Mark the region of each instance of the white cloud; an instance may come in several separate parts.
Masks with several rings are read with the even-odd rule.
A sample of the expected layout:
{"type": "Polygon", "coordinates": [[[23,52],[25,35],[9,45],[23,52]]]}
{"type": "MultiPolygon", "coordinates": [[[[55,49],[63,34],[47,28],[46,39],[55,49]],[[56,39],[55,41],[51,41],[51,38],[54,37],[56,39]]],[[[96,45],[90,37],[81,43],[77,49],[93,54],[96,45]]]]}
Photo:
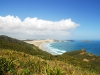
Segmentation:
{"type": "Polygon", "coordinates": [[[24,35],[22,34],[27,35],[52,35],[50,36],[56,35],[60,35],[58,36],[64,35],[68,35],[70,34],[70,30],[72,30],[76,28],[78,25],[79,27],[79,25],[69,19],[58,21],[51,21],[39,19],[35,17],[36,18],[32,18],[28,17],[23,21],[21,21],[19,17],[16,16],[16,17],[8,15],[9,16],[4,17],[0,16],[0,34],[6,33],[7,35],[7,33],[12,34],[20,34],[24,35]]]}

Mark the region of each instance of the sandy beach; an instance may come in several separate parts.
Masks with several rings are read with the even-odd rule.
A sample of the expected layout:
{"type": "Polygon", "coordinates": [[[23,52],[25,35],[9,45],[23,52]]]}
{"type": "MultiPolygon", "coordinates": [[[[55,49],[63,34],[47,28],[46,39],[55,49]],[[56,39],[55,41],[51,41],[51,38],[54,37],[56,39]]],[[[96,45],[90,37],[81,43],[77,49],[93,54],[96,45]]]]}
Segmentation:
{"type": "Polygon", "coordinates": [[[44,50],[42,46],[42,45],[46,43],[51,43],[55,41],[51,39],[47,39],[43,40],[39,40],[27,41],[23,41],[30,44],[33,44],[43,50],[44,50]]]}

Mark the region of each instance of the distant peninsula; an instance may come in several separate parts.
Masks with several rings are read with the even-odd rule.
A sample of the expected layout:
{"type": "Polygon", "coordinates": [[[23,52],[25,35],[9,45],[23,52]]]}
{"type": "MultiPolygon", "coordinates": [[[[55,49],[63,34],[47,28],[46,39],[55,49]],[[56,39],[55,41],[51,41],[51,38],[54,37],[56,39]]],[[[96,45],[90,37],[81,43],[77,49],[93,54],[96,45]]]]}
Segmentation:
{"type": "Polygon", "coordinates": [[[81,42],[90,42],[90,40],[81,40],[81,42]]]}

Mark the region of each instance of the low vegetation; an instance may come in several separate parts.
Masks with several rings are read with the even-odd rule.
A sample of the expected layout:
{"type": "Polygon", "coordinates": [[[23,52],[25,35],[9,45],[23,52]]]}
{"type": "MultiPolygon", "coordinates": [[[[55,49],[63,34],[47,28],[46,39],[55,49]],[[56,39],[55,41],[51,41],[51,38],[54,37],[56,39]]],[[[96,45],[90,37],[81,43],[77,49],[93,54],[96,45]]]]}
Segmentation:
{"type": "Polygon", "coordinates": [[[67,63],[65,63],[61,61],[56,61],[52,60],[54,61],[49,60],[45,60],[36,56],[31,56],[33,55],[26,54],[22,52],[20,52],[9,50],[0,50],[0,75],[88,75],[88,74],[92,75],[96,75],[95,73],[87,71],[87,70],[82,71],[81,68],[73,66],[67,63]]]}
{"type": "Polygon", "coordinates": [[[2,49],[6,49],[4,50],[8,49],[20,52],[22,52],[33,55],[40,57],[44,59],[51,59],[52,57],[52,55],[47,52],[44,51],[35,46],[36,45],[26,43],[22,41],[12,38],[11,38],[7,36],[4,35],[0,36],[0,48],[2,49]]]}
{"type": "Polygon", "coordinates": [[[8,37],[3,35],[4,36],[0,36],[0,75],[99,75],[100,73],[100,64],[99,66],[100,60],[100,56],[98,56],[91,54],[87,53],[84,49],[71,52],[67,52],[61,55],[55,55],[55,56],[48,53],[39,49],[39,48],[31,44],[28,44],[22,41],[8,37]]]}
{"type": "Polygon", "coordinates": [[[98,56],[88,53],[84,50],[75,50],[77,51],[67,52],[61,55],[57,55],[56,58],[57,60],[65,62],[73,65],[77,67],[79,67],[83,70],[87,70],[92,72],[96,72],[96,73],[100,74],[100,64],[99,66],[100,60],[100,56],[98,56]]]}

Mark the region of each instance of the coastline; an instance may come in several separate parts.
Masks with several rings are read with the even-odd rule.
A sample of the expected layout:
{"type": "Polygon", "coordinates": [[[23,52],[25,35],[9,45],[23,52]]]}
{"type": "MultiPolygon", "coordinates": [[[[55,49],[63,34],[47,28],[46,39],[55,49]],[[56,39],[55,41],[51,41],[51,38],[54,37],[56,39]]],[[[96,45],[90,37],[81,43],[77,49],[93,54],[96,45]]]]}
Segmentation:
{"type": "Polygon", "coordinates": [[[42,50],[44,51],[48,51],[43,47],[46,43],[51,43],[56,42],[54,40],[50,39],[47,39],[43,40],[39,40],[27,41],[23,41],[27,43],[32,44],[38,47],[42,50]]]}
{"type": "Polygon", "coordinates": [[[60,55],[66,52],[65,50],[60,50],[56,48],[51,47],[51,44],[57,42],[55,40],[47,39],[45,40],[37,40],[27,41],[23,41],[30,44],[32,44],[38,47],[42,50],[47,52],[53,55],[60,55]]]}
{"type": "MultiPolygon", "coordinates": [[[[28,43],[33,44],[38,47],[42,50],[47,52],[53,55],[60,55],[66,52],[72,52],[70,51],[80,50],[84,48],[88,53],[94,54],[98,56],[99,54],[100,56],[99,52],[98,53],[100,46],[99,45],[97,41],[97,43],[94,41],[91,42],[93,43],[89,42],[91,43],[87,42],[89,43],[85,42],[87,43],[83,42],[83,44],[80,40],[77,44],[77,42],[71,42],[69,43],[73,43],[69,45],[68,43],[68,47],[64,49],[58,48],[61,46],[56,47],[55,48],[53,43],[60,43],[60,41],[56,41],[51,39],[46,39],[44,40],[38,40],[24,41],[28,43]],[[93,46],[93,47],[91,51],[91,46],[93,46]],[[76,47],[75,47],[72,45],[76,45],[76,47]],[[95,44],[95,48],[94,46],[95,44]],[[96,52],[97,52],[98,52],[97,54],[96,52]],[[84,44],[85,44],[85,45],[84,46],[84,44]],[[99,48],[98,49],[98,47],[99,47],[99,48]],[[94,51],[95,49],[95,52],[94,51]],[[96,51],[96,50],[97,50],[98,51],[96,51]]],[[[64,44],[65,43],[61,44],[64,45],[64,44]]],[[[65,41],[64,40],[64,42],[65,42],[65,41]]],[[[66,43],[66,45],[67,45],[67,44],[66,43]]]]}
{"type": "Polygon", "coordinates": [[[45,40],[39,40],[27,41],[23,41],[30,44],[32,44],[38,47],[42,50],[47,52],[53,55],[60,55],[66,52],[65,50],[60,50],[56,48],[51,47],[51,44],[57,41],[51,39],[47,39],[45,40]]]}

